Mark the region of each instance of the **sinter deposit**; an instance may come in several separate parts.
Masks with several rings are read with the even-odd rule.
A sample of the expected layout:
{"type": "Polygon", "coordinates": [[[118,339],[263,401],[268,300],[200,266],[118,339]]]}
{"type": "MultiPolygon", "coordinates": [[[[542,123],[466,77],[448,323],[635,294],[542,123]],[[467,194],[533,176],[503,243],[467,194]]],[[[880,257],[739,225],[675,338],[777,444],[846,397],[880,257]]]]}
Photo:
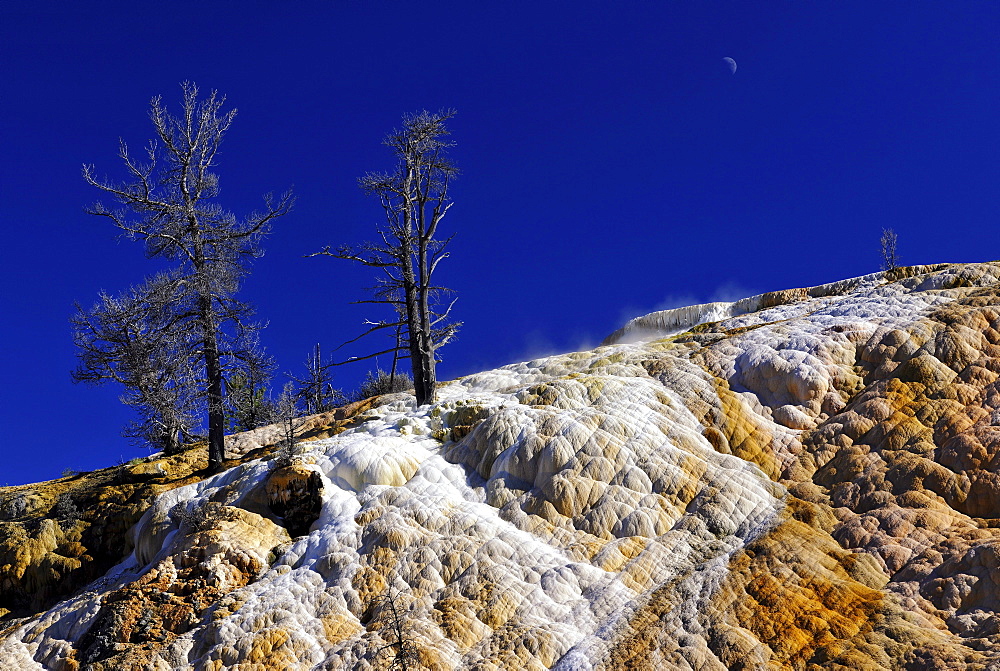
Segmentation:
{"type": "Polygon", "coordinates": [[[196,475],[204,450],[50,483],[0,490],[0,661],[14,669],[387,669],[404,649],[411,669],[997,668],[1000,662],[1000,263],[905,268],[828,285],[658,313],[635,319],[594,350],[547,357],[469,376],[440,386],[436,404],[415,408],[412,395],[393,395],[310,419],[291,461],[277,459],[275,427],[232,438],[230,469],[206,479],[196,475]]]}

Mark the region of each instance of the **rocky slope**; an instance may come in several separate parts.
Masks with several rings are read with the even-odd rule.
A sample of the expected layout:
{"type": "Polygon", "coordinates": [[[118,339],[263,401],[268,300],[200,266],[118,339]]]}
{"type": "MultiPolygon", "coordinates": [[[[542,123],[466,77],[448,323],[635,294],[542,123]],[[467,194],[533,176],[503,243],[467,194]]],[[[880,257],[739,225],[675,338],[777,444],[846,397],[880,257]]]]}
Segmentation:
{"type": "Polygon", "coordinates": [[[273,458],[274,428],[233,438],[231,468],[210,478],[199,475],[203,451],[0,492],[0,655],[8,668],[383,669],[404,661],[410,669],[1000,668],[1000,383],[1000,263],[906,268],[829,285],[647,315],[631,322],[595,350],[544,358],[462,378],[441,386],[437,403],[419,408],[404,394],[310,418],[291,463],[273,458]]]}

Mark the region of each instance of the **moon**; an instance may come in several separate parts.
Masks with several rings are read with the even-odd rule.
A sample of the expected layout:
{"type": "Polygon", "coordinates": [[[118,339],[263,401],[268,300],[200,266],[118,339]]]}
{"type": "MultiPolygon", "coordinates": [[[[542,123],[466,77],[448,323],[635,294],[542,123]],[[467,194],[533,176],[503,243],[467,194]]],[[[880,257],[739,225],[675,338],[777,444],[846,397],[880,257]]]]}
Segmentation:
{"type": "Polygon", "coordinates": [[[722,60],[726,63],[732,74],[736,74],[735,73],[737,69],[737,65],[734,59],[730,57],[724,57],[722,60]]]}

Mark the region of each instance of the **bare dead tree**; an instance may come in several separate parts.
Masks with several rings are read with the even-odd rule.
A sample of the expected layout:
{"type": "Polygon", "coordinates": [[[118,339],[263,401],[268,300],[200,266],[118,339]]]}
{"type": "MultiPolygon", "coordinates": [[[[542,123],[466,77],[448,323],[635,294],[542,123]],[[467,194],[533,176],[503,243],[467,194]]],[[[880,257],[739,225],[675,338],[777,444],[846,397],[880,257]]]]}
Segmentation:
{"type": "Polygon", "coordinates": [[[376,605],[381,604],[381,611],[379,615],[380,635],[389,641],[376,652],[376,657],[388,652],[390,658],[390,669],[397,669],[401,671],[406,671],[419,660],[416,644],[408,634],[398,592],[394,594],[391,588],[384,594],[375,598],[376,605]]]}
{"type": "Polygon", "coordinates": [[[898,238],[894,230],[890,228],[883,229],[880,241],[882,260],[882,269],[888,272],[894,270],[900,266],[897,251],[897,244],[898,238]]]}
{"type": "Polygon", "coordinates": [[[98,385],[110,380],[119,383],[125,388],[121,400],[137,411],[140,417],[125,428],[124,434],[170,454],[178,453],[182,444],[191,440],[198,423],[197,400],[199,391],[203,386],[203,371],[193,364],[193,352],[200,348],[198,337],[180,315],[191,308],[178,275],[163,273],[117,297],[102,293],[97,304],[87,312],[77,303],[76,314],[71,318],[80,366],[72,373],[74,381],[98,385]]]}
{"type": "Polygon", "coordinates": [[[227,356],[233,355],[224,348],[225,333],[255,330],[255,326],[246,321],[250,308],[233,298],[252,258],[261,255],[259,244],[274,219],[289,213],[294,199],[289,191],[276,200],[266,195],[264,208],[240,219],[213,202],[219,191],[219,177],[214,171],[221,142],[233,121],[236,111],[221,112],[225,99],[214,92],[200,101],[196,85],[184,82],[181,116],[170,115],[158,96],[151,101],[150,115],[157,137],[148,144],[143,160],[134,159],[122,140],[119,153],[128,174],[127,181],[117,182],[96,178],[93,165],[83,166],[84,180],[113,197],[123,207],[114,211],[97,202],[88,212],[108,219],[131,239],[144,242],[147,256],[175,262],[194,310],[177,314],[180,320],[191,325],[201,344],[196,356],[204,369],[204,399],[208,419],[209,467],[217,471],[224,459],[224,379],[227,356]]]}
{"type": "Polygon", "coordinates": [[[397,159],[397,166],[392,173],[368,173],[358,181],[365,192],[378,198],[385,216],[385,223],[378,231],[378,241],[366,243],[358,248],[343,246],[333,251],[328,247],[310,256],[324,255],[354,261],[378,270],[377,285],[371,289],[373,298],[356,303],[390,305],[394,313],[390,319],[366,322],[367,330],[348,344],[377,331],[388,330],[396,335],[393,348],[347,360],[356,361],[392,353],[395,361],[406,355],[410,360],[418,405],[433,401],[436,384],[436,351],[454,337],[460,324],[449,320],[454,300],[446,300],[452,292],[434,284],[432,277],[440,262],[448,257],[447,246],[453,236],[439,239],[439,224],[453,205],[448,188],[459,172],[446,155],[453,143],[446,140],[448,133],[446,124],[455,114],[453,109],[432,114],[425,111],[404,117],[402,129],[393,131],[384,141],[397,159]]]}
{"type": "Polygon", "coordinates": [[[334,363],[323,359],[320,344],[317,343],[305,364],[307,372],[305,376],[301,378],[292,375],[288,375],[297,385],[296,396],[304,402],[306,414],[315,414],[331,410],[344,404],[347,400],[342,391],[334,387],[331,369],[334,363]]]}

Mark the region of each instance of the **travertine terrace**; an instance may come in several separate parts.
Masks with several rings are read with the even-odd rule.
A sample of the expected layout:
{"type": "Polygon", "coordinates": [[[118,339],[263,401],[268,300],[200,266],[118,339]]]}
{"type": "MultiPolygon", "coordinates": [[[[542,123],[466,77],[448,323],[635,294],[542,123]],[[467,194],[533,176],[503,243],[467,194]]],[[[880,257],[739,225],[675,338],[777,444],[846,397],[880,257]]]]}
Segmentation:
{"type": "Polygon", "coordinates": [[[197,476],[200,450],[89,476],[0,491],[0,658],[9,669],[384,669],[402,647],[412,652],[409,669],[993,668],[1000,664],[1000,290],[1000,263],[905,268],[826,285],[647,315],[630,322],[595,350],[547,357],[461,378],[441,386],[436,404],[419,407],[404,393],[310,419],[291,463],[278,463],[270,449],[277,429],[232,438],[230,450],[243,455],[217,476],[197,476]]]}

